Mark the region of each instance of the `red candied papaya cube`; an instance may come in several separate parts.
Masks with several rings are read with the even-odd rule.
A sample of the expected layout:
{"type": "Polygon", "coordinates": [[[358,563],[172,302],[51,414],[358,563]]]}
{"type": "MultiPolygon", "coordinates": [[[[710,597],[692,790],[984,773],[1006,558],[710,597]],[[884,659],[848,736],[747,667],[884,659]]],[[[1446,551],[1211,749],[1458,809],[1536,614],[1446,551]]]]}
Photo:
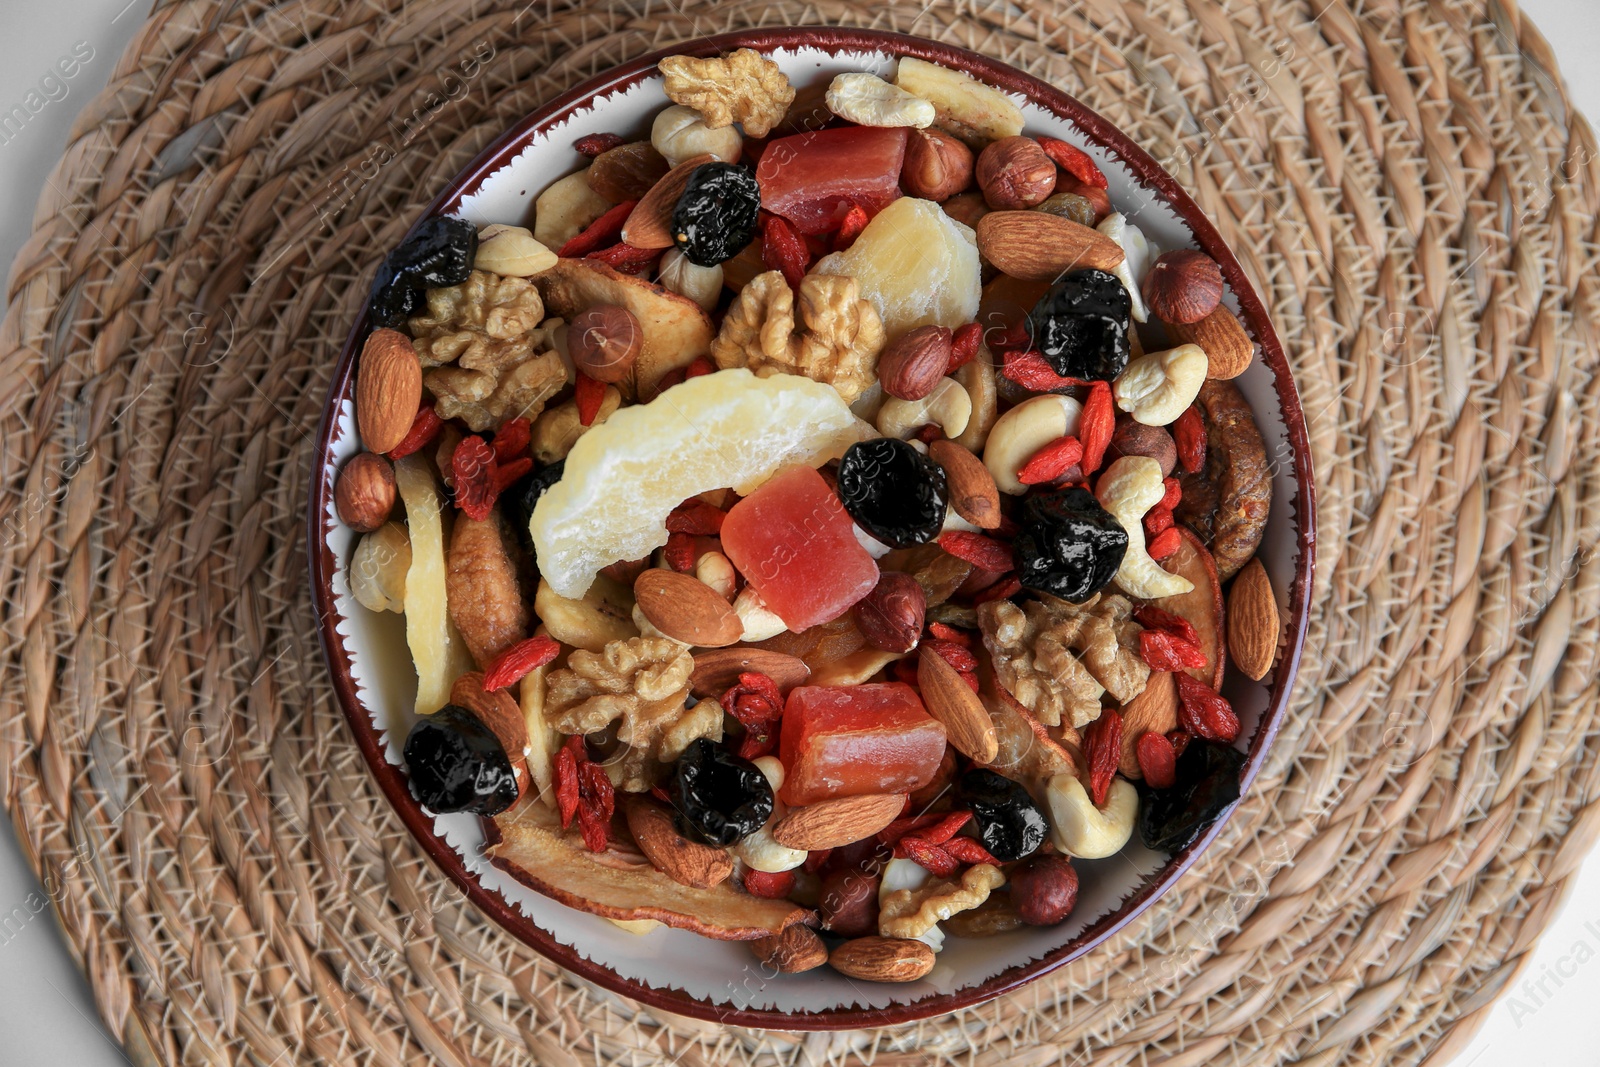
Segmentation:
{"type": "Polygon", "coordinates": [[[798,134],[769,142],[756,168],[764,208],[790,220],[805,235],[835,229],[852,204],[858,204],[872,216],[900,195],[899,181],[907,140],[907,129],[851,126],[798,134]]]}
{"type": "Polygon", "coordinates": [[[801,464],[781,469],[728,512],[720,532],[723,552],[785,625],[796,632],[839,617],[874,588],[879,576],[877,564],[853,536],[851,519],[836,494],[817,471],[801,464]]]}
{"type": "Polygon", "coordinates": [[[916,692],[904,682],[837,687],[803,686],[792,690],[786,702],[780,737],[780,759],[786,770],[780,798],[788,805],[803,805],[832,797],[882,793],[909,793],[932,782],[946,748],[946,728],[928,715],[916,692]]]}

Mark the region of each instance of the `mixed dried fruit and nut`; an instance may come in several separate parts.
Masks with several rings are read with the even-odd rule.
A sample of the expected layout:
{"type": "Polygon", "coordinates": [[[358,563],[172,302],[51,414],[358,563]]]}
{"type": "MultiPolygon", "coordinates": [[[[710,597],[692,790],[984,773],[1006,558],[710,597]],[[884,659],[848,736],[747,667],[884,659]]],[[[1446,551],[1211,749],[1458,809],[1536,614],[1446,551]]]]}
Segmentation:
{"type": "Polygon", "coordinates": [[[778,972],[830,964],[852,978],[903,982],[927,974],[946,934],[974,938],[1065,919],[1078,895],[1073,859],[1112,856],[1138,831],[1152,849],[1181,850],[1238,797],[1238,719],[1221,689],[1227,664],[1260,680],[1278,652],[1278,605],[1257,550],[1272,489],[1260,432],[1232,379],[1250,363],[1254,347],[1223,298],[1219,265],[1193,249],[1160,252],[1109,200],[1107,179],[1087,153],[1058,139],[1023,134],[1023,114],[1007,96],[958,72],[904,57],[892,81],[855,72],[798,93],[773,61],[744,48],[726,57],[662,61],[668,98],[645,140],[598,131],[575,142],[584,166],[538,196],[530,228],[431,218],[386,259],[369,303],[374,325],[357,365],[356,420],[366,450],[345,464],[334,491],[339,516],[362,536],[349,563],[349,588],[364,607],[402,613],[418,680],[415,723],[404,748],[413,796],[430,810],[483,815],[493,861],[557,900],[637,929],[658,922],[750,944],[778,972]]]}

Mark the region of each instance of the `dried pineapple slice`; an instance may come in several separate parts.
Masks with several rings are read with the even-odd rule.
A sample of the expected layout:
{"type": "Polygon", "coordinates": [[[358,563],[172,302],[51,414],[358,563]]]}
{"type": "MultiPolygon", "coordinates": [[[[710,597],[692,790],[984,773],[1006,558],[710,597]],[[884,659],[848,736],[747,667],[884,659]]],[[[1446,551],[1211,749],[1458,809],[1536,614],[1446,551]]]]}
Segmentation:
{"type": "Polygon", "coordinates": [[[395,462],[395,483],[405,506],[411,551],[411,563],[405,578],[405,613],[407,641],[418,677],[415,711],[418,715],[433,714],[448,703],[454,680],[474,667],[464,641],[450,621],[447,608],[445,539],[443,529],[442,498],[427,460],[418,453],[395,462]]]}

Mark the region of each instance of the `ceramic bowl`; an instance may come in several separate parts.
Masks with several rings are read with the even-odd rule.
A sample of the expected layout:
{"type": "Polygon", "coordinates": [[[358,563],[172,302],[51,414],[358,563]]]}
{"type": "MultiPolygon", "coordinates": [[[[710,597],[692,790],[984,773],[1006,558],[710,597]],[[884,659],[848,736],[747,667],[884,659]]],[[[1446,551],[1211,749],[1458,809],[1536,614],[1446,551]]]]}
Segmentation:
{"type": "MultiPolygon", "coordinates": [[[[1135,841],[1117,858],[1079,863],[1081,896],[1067,923],[984,939],[951,939],[928,977],[902,986],[851,981],[827,968],[793,976],[766,974],[745,947],[664,928],[639,936],[545,898],[489,864],[482,854],[483,831],[474,815],[430,816],[409,795],[400,751],[411,721],[414,681],[400,616],[374,614],[354,603],[343,573],[356,536],[335,517],[332,486],[339,467],[359,449],[353,409],[353,362],[368,329],[364,316],[353,325],[336,370],[319,435],[309,519],[310,576],[332,682],[363,754],[383,791],[426,852],[490,918],[552,960],[598,985],[658,1009],[725,1023],[790,1030],[858,1028],[908,1022],[978,1003],[1017,988],[1095,949],[1167,892],[1220,832],[1225,817],[1177,855],[1154,854],[1135,841]]],[[[508,131],[449,184],[427,213],[460,215],[480,224],[526,222],[538,192],[577,164],[569,144],[581,134],[606,131],[646,136],[652,115],[666,104],[655,62],[665,54],[713,54],[748,46],[774,58],[797,85],[808,85],[843,71],[889,72],[899,56],[914,56],[966,72],[1013,95],[1024,108],[1027,133],[1052,135],[1085,148],[1108,174],[1113,203],[1162,248],[1199,247],[1222,265],[1231,305],[1260,346],[1261,356],[1237,382],[1253,407],[1275,470],[1272,515],[1260,555],[1288,611],[1287,644],[1264,684],[1232,677],[1227,690],[1243,724],[1238,746],[1247,752],[1243,786],[1258,773],[1286,709],[1307,626],[1314,542],[1312,469],[1303,415],[1286,359],[1260,298],[1215,229],[1192,200],[1146,151],[1074,98],[1007,65],[972,52],[912,37],[864,30],[777,28],[707,38],[631,61],[564,94],[508,131]]]]}

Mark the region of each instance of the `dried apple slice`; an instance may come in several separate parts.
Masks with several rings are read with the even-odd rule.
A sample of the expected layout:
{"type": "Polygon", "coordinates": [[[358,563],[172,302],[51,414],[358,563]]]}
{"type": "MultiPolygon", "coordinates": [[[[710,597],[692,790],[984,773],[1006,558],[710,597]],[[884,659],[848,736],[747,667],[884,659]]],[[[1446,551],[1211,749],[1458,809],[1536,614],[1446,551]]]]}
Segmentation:
{"type": "Polygon", "coordinates": [[[619,857],[589,853],[578,842],[576,834],[560,831],[558,814],[526,796],[515,807],[485,822],[488,856],[495,865],[538,892],[576,910],[622,922],[653,920],[719,940],[751,940],[776,934],[794,924],[811,922],[813,913],[786,900],[765,899],[748,894],[728,881],[704,890],[682,885],[647,863],[619,862],[619,857]]]}
{"type": "Polygon", "coordinates": [[[632,370],[617,386],[626,400],[653,398],[663,376],[708,353],[714,332],[710,318],[696,302],[654,283],[615,270],[607,265],[589,260],[564,259],[535,279],[548,314],[569,319],[595,305],[617,305],[629,310],[640,324],[642,345],[632,370]]]}
{"type": "Polygon", "coordinates": [[[447,599],[445,542],[442,518],[442,498],[427,460],[418,453],[395,462],[395,484],[404,503],[411,548],[411,563],[406,575],[405,618],[407,641],[418,676],[415,714],[431,715],[449,702],[453,681],[474,666],[465,642],[449,619],[447,599]]]}
{"type": "Polygon", "coordinates": [[[1173,554],[1160,562],[1164,569],[1189,579],[1193,587],[1189,592],[1150,601],[1153,605],[1186,619],[1195,629],[1207,658],[1205,667],[1188,669],[1187,673],[1215,689],[1221,689],[1226,661],[1223,599],[1217,568],[1211,554],[1203,545],[1197,535],[1186,527],[1179,526],[1180,546],[1173,554]]]}

